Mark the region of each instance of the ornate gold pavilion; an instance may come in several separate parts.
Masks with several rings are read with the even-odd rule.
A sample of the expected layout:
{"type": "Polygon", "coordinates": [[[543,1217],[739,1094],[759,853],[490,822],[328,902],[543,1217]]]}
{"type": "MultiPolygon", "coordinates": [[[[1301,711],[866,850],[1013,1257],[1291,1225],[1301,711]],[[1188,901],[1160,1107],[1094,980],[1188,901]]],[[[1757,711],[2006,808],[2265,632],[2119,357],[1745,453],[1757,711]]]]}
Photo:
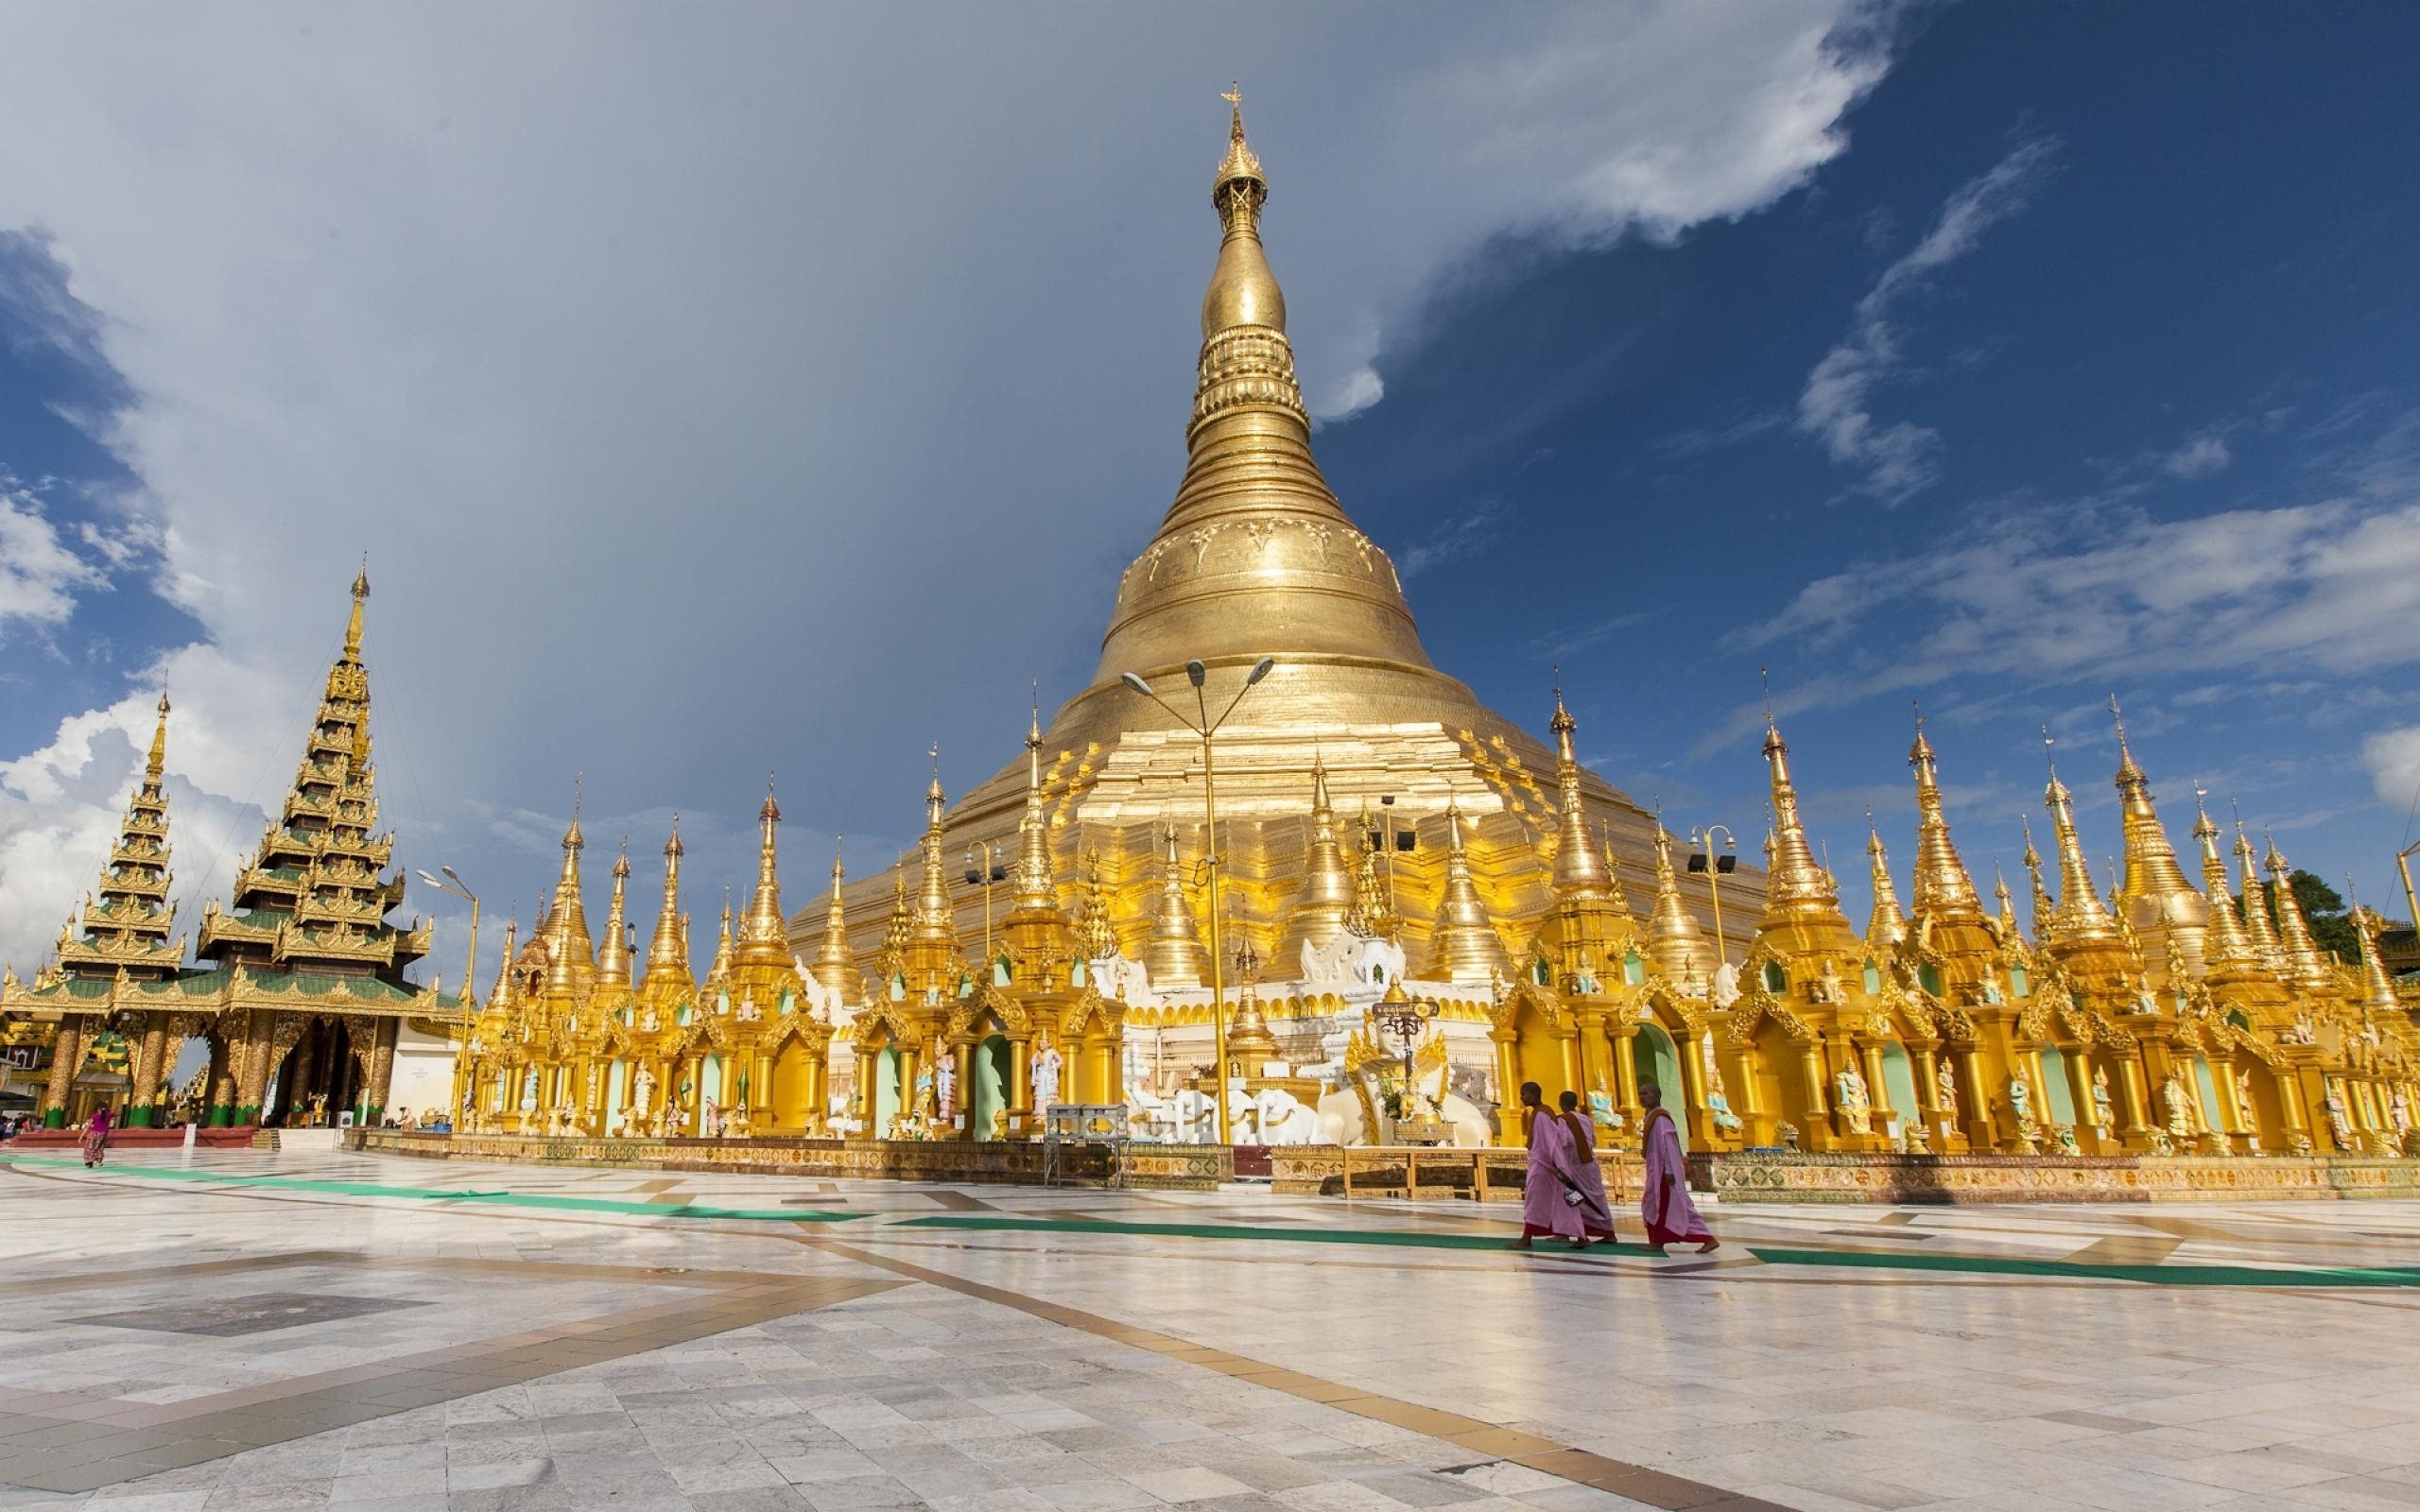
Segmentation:
{"type": "MultiPolygon", "coordinates": [[[[1932,747],[1919,723],[1910,757],[1919,814],[1912,890],[1903,910],[1879,833],[1868,845],[1877,904],[1860,932],[1801,822],[1788,744],[1769,721],[1767,868],[1717,876],[1683,869],[1659,822],[1582,765],[1559,690],[1543,745],[1431,664],[1387,553],[1355,526],[1319,471],[1260,226],[1269,186],[1236,113],[1212,191],[1223,235],[1207,293],[1184,476],[1157,531],[1117,582],[1097,674],[997,774],[951,804],[933,776],[921,845],[888,875],[833,884],[819,904],[786,915],[778,877],[779,804],[766,796],[756,885],[700,977],[692,965],[677,831],[665,843],[662,897],[643,960],[627,943],[628,857],[617,860],[602,935],[588,928],[576,812],[550,904],[473,1014],[456,1102],[463,1128],[535,1135],[982,1139],[1029,1135],[1042,1102],[1176,1108],[1214,1064],[1202,739],[1122,681],[1128,672],[1180,696],[1195,662],[1217,707],[1273,658],[1215,740],[1230,1039],[1252,1139],[1382,1141],[1413,1131],[1518,1143],[1521,1128],[1488,1112],[1523,1080],[1584,1096],[1614,1147],[1634,1143],[1649,1079],[1683,1110],[1693,1148],[2011,1155],[2413,1153],[2414,1004],[2385,972],[2367,914],[2359,970],[2316,946],[2273,844],[2264,857],[2197,813],[2198,883],[2187,875],[2119,727],[2125,876],[2107,899],[2095,891],[2069,792],[2053,773],[2045,793],[2054,856],[2027,850],[2031,919],[2000,883],[1988,907],[1952,842],[1932,747]],[[1408,1001],[1435,1015],[1409,1046],[1376,1026],[1408,1001]],[[996,887],[952,864],[968,850],[1007,859],[996,887]]],[[[428,939],[383,922],[403,897],[373,825],[357,581],[354,619],[292,796],[239,880],[234,910],[205,915],[194,969],[168,941],[163,747],[157,742],[98,895],[33,985],[8,978],[1,1005],[19,1038],[55,1032],[64,1062],[104,1025],[134,1042],[138,1119],[180,1032],[211,1037],[210,1117],[237,1123],[291,1110],[261,1107],[268,1065],[300,1095],[377,1110],[396,1018],[443,1026],[454,1004],[402,977],[428,939]]]]}

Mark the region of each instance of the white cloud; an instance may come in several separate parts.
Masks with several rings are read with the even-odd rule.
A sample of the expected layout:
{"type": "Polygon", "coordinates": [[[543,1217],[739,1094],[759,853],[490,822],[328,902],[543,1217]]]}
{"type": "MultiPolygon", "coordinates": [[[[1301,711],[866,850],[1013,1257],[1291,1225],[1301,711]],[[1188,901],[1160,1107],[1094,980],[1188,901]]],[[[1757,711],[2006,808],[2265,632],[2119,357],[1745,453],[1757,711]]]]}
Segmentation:
{"type": "Polygon", "coordinates": [[[70,548],[46,516],[36,493],[0,466],[0,641],[14,627],[54,628],[66,623],[75,610],[78,591],[104,588],[108,581],[104,572],[70,548]]]}
{"type": "Polygon", "coordinates": [[[2172,476],[2188,480],[2211,475],[2225,470],[2233,461],[2232,451],[2223,436],[2214,431],[2197,435],[2161,459],[2161,470],[2172,476]]]}
{"type": "MultiPolygon", "coordinates": [[[[124,404],[93,423],[140,482],[164,594],[200,622],[206,639],[160,658],[184,722],[216,733],[181,747],[198,788],[238,803],[266,765],[272,795],[300,747],[273,733],[307,713],[366,547],[386,816],[420,856],[522,868],[467,805],[547,809],[585,764],[593,805],[732,813],[735,854],[691,853],[700,893],[747,873],[746,821],[769,764],[800,827],[871,832],[916,816],[925,742],[1003,760],[1015,750],[1028,677],[1068,694],[1090,671],[1111,583],[1166,507],[1194,374],[1195,310],[1218,238],[1206,190],[1226,129],[1218,90],[1245,66],[1247,120],[1272,183],[1264,232],[1288,299],[1305,388],[1332,418],[1383,399],[1375,356],[1440,280],[1508,230],[1585,243],[1754,213],[1844,149],[1843,112],[1885,74],[1889,51],[1856,4],[1632,2],[1522,11],[1261,10],[1242,58],[1231,12],[967,11],[943,29],[901,10],[409,8],[336,12],[302,3],[164,12],[138,28],[68,7],[16,17],[0,61],[0,97],[42,130],[0,133],[0,228],[32,228],[68,283],[5,289],[12,318],[108,366],[124,404]]],[[[70,850],[61,878],[96,868],[114,799],[17,817],[70,850]]],[[[0,917],[0,951],[22,955],[49,907],[0,917]]],[[[73,761],[73,720],[31,762],[73,761]]]]}
{"type": "Polygon", "coordinates": [[[1933,429],[1905,421],[1880,422],[1873,412],[1873,392],[1898,370],[1904,359],[1893,307],[1926,285],[1938,270],[1972,251],[1989,228],[2021,212],[2047,180],[2058,146],[2054,138],[2033,137],[2019,143],[1999,163],[1952,194],[1924,239],[1886,268],[1858,304],[1851,332],[1812,369],[1799,398],[1797,430],[1821,438],[1831,460],[1865,474],[1858,488],[1888,504],[1898,504],[1929,485],[1937,477],[1941,437],[1933,429]]]}
{"type": "Polygon", "coordinates": [[[2420,725],[2382,730],[2365,738],[2361,749],[2362,764],[2372,777],[2377,797],[2390,810],[2409,812],[2420,798],[2420,725]]]}

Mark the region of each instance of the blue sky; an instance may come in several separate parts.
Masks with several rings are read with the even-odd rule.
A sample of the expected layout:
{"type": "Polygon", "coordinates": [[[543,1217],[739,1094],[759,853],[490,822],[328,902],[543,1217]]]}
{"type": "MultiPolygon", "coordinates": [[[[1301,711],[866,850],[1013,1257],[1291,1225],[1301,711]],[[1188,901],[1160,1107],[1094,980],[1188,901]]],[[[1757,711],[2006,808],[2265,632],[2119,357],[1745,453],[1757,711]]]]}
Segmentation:
{"type": "Polygon", "coordinates": [[[1029,678],[1055,702],[1089,674],[1114,574],[1151,532],[1177,477],[1226,75],[1239,74],[1272,189],[1267,230],[1337,491],[1399,561],[1432,655],[1499,708],[1541,726],[1557,661],[1592,764],[1675,822],[1759,827],[1759,666],[1858,915],[1868,806],[1907,878],[1910,698],[1929,716],[1962,846],[1983,880],[2039,806],[2045,722],[2097,852],[2114,852],[2112,691],[2180,844],[2198,779],[2312,868],[2382,903],[2420,772],[2420,383],[2413,379],[2420,112],[2396,68],[2420,46],[2408,7],[1942,7],[1898,12],[1647,4],[1532,10],[1518,32],[1452,12],[1240,11],[1241,26],[1168,16],[924,36],[873,17],[671,19],[635,8],[321,20],[275,7],[223,13],[208,31],[130,40],[64,14],[0,78],[52,130],[0,156],[0,954],[27,965],[99,863],[155,682],[178,692],[178,865],[193,914],[286,779],[355,559],[372,553],[372,653],[387,808],[410,866],[450,861],[526,919],[583,768],[592,844],[629,833],[642,871],[680,809],[701,924],[723,880],[740,884],[763,771],[781,772],[796,906],[842,831],[855,867],[877,866],[912,835],[930,739],[955,792],[1013,754],[1029,678]]]}

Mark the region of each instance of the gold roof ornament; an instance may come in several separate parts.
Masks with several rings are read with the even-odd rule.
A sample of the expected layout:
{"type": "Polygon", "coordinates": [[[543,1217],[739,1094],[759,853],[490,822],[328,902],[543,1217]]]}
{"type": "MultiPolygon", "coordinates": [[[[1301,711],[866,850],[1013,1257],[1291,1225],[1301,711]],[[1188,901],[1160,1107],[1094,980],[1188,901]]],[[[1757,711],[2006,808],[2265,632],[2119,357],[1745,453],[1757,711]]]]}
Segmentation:
{"type": "Polygon", "coordinates": [[[1769,766],[1772,828],[1769,837],[1770,871],[1759,936],[1780,936],[1777,943],[1784,954],[1820,954],[1837,959],[1851,959],[1858,954],[1858,941],[1840,907],[1837,887],[1827,869],[1818,863],[1801,820],[1796,791],[1788,762],[1788,747],[1768,707],[1767,734],[1762,749],[1769,766]]]}
{"type": "Polygon", "coordinates": [[[842,886],[846,872],[842,858],[843,837],[836,835],[835,852],[830,873],[832,885],[828,902],[825,924],[812,973],[823,988],[846,997],[858,989],[858,974],[849,945],[842,886]]]}
{"type": "Polygon", "coordinates": [[[721,913],[717,950],[701,987],[702,990],[711,992],[726,984],[730,980],[735,958],[735,948],[734,915],[729,887],[725,886],[726,895],[721,913]]]}
{"type": "Polygon", "coordinates": [[[1869,843],[1867,850],[1871,862],[1874,905],[1865,936],[1869,949],[1880,951],[1894,947],[1907,938],[1910,928],[1896,898],[1895,885],[1888,867],[1887,850],[1875,824],[1873,813],[1869,808],[1869,843]]]}
{"type": "Polygon", "coordinates": [[[1445,882],[1435,917],[1425,977],[1463,985],[1484,984],[1510,971],[1509,959],[1499,934],[1474,882],[1463,832],[1463,818],[1458,800],[1449,799],[1446,816],[1448,834],[1445,882]]]}
{"type": "Polygon", "coordinates": [[[689,944],[689,917],[681,907],[681,866],[686,850],[679,832],[677,813],[663,850],[665,868],[662,902],[650,937],[644,976],[640,985],[642,998],[659,1009],[694,995],[696,988],[689,944]]]}
{"type": "Polygon", "coordinates": [[[1050,850],[1041,761],[1044,744],[1040,726],[1038,694],[1031,709],[1026,745],[1028,771],[1026,808],[1019,828],[1019,851],[1012,913],[1057,913],[1060,907],[1050,850]]]}
{"type": "MultiPolygon", "coordinates": [[[[2059,779],[2053,762],[2046,788],[2046,805],[2052,816],[2061,879],[2053,936],[2062,949],[2118,940],[2119,932],[2094,885],[2073,816],[2071,795],[2059,779]]],[[[2051,740],[2045,729],[2046,751],[2051,740]]]]}
{"type": "Polygon", "coordinates": [[[2023,937],[2014,908],[2011,890],[2002,873],[1996,856],[1994,860],[1995,885],[1994,894],[1996,905],[1996,926],[2003,941],[2011,943],[2022,942],[2023,937]]]}
{"type": "Polygon", "coordinates": [[[2360,905],[2357,896],[2351,896],[2351,882],[2348,876],[2347,885],[2351,921],[2360,943],[2363,984],[2362,1006],[2371,1013],[2394,1015],[2399,1020],[2404,1012],[2393,981],[2383,965],[2377,936],[2382,921],[2375,912],[2360,905]]]}
{"type": "Polygon", "coordinates": [[[1304,949],[1323,950],[1345,931],[1356,908],[1357,887],[1355,871],[1346,862],[1337,825],[1323,756],[1315,749],[1311,774],[1312,804],[1302,886],[1291,906],[1285,933],[1274,955],[1282,970],[1295,970],[1304,949]]]}
{"type": "Polygon", "coordinates": [[[2236,835],[2234,850],[2240,875],[2240,895],[2244,927],[2252,948],[2272,973],[2287,977],[2286,959],[2270,907],[2267,891],[2259,876],[2254,849],[2239,815],[2235,818],[2236,835]]]}
{"type": "Polygon", "coordinates": [[[1347,923],[1347,932],[1360,938],[1393,938],[1398,929],[1387,881],[1381,869],[1382,839],[1365,797],[1361,806],[1358,822],[1360,856],[1355,872],[1355,902],[1347,923]]]}
{"type": "Polygon", "coordinates": [[[1117,955],[1120,949],[1113,916],[1114,891],[1104,880],[1100,856],[1097,848],[1087,853],[1085,904],[1078,939],[1079,950],[1086,960],[1098,960],[1117,955]]]}
{"type": "Polygon", "coordinates": [[[1940,924],[1954,922],[1980,924],[1984,917],[1981,902],[1951,836],[1939,785],[1936,756],[1925,731],[1923,715],[1916,713],[1915,731],[1908,761],[1914,773],[1919,815],[1919,837],[1912,890],[1913,914],[1940,924]]]}
{"type": "Polygon", "coordinates": [[[1256,992],[1261,959],[1247,936],[1238,945],[1233,961],[1239,988],[1238,999],[1227,1037],[1231,1063],[1242,1069],[1236,1074],[1256,1075],[1260,1067],[1281,1057],[1281,1045],[1266,1020],[1256,992]]]}
{"type": "Polygon", "coordinates": [[[550,963],[549,990],[572,994],[587,989],[596,976],[596,950],[585,918],[579,865],[584,840],[579,822],[583,780],[576,779],[574,815],[562,841],[563,860],[543,931],[550,963]]]}
{"type": "Polygon", "coordinates": [[[1558,794],[1558,843],[1552,882],[1557,897],[1604,897],[1607,891],[1607,875],[1603,859],[1592,843],[1581,785],[1581,769],[1574,741],[1576,722],[1564,704],[1558,668],[1549,728],[1555,741],[1558,794]]]}
{"type": "Polygon", "coordinates": [[[607,919],[598,952],[595,983],[598,988],[628,988],[631,982],[631,967],[634,953],[630,949],[626,910],[626,888],[631,870],[624,840],[612,871],[613,882],[607,919]]]}
{"type": "MultiPolygon", "coordinates": [[[[1671,837],[1661,823],[1659,813],[1654,827],[1656,895],[1649,928],[1648,955],[1661,973],[1675,984],[1695,979],[1709,981],[1715,957],[1695,917],[1684,905],[1670,854],[1671,837]]],[[[1710,854],[1707,865],[1716,864],[1710,854]]]]}
{"type": "Polygon", "coordinates": [[[2236,975],[2264,971],[2263,963],[2233,905],[2227,867],[2219,848],[2220,830],[2206,812],[2204,789],[2195,783],[2197,817],[2191,833],[2199,844],[2208,909],[2207,959],[2212,977],[2236,975]]]}
{"type": "Polygon", "coordinates": [[[2030,818],[2019,816],[2025,843],[2021,862],[2029,873],[2035,943],[2048,944],[2055,930],[2055,908],[2043,876],[2043,859],[2035,847],[2030,829],[2030,818]]]}
{"type": "Polygon", "coordinates": [[[2118,700],[2113,693],[2108,703],[2121,753],[2115,782],[2122,802],[2125,871],[2116,906],[2139,936],[2176,935],[2177,954],[2188,973],[2198,973],[2204,958],[2208,908],[2205,897],[2186,877],[2156,812],[2146,777],[2132,755],[2118,700]]]}
{"type": "Polygon", "coordinates": [[[774,793],[772,775],[769,773],[767,795],[758,814],[761,829],[758,870],[735,960],[739,965],[788,968],[793,966],[785,915],[781,907],[778,869],[777,830],[782,816],[774,793]]]}
{"type": "Polygon", "coordinates": [[[2323,991],[2333,985],[2332,958],[2316,944],[2291,885],[2291,868],[2271,835],[2268,840],[2265,863],[2270,875],[2278,919],[2280,945],[2290,979],[2308,988],[2323,991]]]}
{"type": "Polygon", "coordinates": [[[926,795],[927,822],[922,844],[922,885],[918,893],[913,940],[925,956],[922,965],[934,970],[957,955],[958,943],[944,862],[945,801],[938,766],[938,744],[929,752],[934,766],[926,795]]]}
{"type": "Polygon", "coordinates": [[[1159,906],[1146,948],[1144,961],[1152,990],[1165,992],[1200,987],[1208,979],[1209,958],[1201,939],[1192,908],[1185,896],[1176,827],[1164,827],[1165,857],[1159,906]]]}

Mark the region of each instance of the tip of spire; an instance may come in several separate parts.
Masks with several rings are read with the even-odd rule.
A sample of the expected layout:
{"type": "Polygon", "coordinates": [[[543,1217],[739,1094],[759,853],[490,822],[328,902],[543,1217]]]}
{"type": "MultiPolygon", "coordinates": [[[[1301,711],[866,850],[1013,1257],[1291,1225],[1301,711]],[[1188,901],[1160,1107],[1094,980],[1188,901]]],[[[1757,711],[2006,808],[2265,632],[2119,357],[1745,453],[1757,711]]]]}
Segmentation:
{"type": "Polygon", "coordinates": [[[767,795],[758,816],[760,821],[778,822],[782,816],[774,795],[774,775],[769,771],[767,795]]]}
{"type": "Polygon", "coordinates": [[[1260,162],[1249,147],[1241,114],[1241,92],[1238,80],[1220,95],[1231,105],[1231,129],[1229,148],[1219,171],[1217,183],[1223,190],[1227,184],[1241,180],[1264,184],[1260,162]]]}
{"type": "Polygon", "coordinates": [[[370,596],[371,587],[367,575],[367,554],[366,550],[362,557],[360,566],[351,589],[354,599],[358,602],[370,596]]]}
{"type": "Polygon", "coordinates": [[[1567,711],[1560,679],[1560,668],[1558,663],[1553,665],[1553,688],[1552,693],[1554,708],[1549,726],[1551,731],[1559,735],[1567,735],[1576,730],[1576,722],[1567,711]]]}
{"type": "Polygon", "coordinates": [[[678,857],[685,854],[685,847],[680,836],[679,826],[679,818],[677,811],[672,816],[670,833],[663,850],[667,857],[678,857]]]}

